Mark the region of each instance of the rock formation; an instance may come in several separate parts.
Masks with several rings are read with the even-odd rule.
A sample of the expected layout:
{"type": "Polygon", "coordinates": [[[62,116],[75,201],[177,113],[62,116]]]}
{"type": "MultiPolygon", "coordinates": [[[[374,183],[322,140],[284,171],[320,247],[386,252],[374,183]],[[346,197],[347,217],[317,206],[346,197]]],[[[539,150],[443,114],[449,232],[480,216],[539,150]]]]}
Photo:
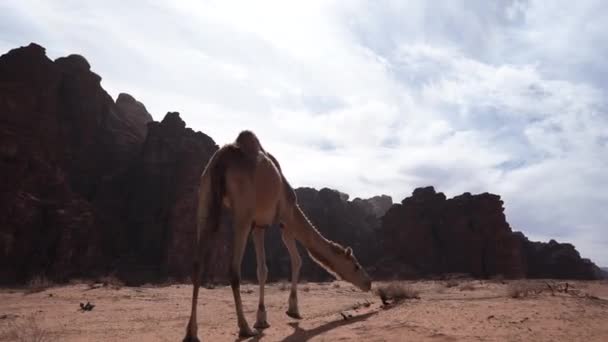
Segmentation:
{"type": "Polygon", "coordinates": [[[120,109],[100,85],[101,78],[90,70],[88,62],[82,56],[74,55],[52,61],[46,57],[44,48],[34,44],[14,50],[0,57],[0,175],[3,180],[0,190],[0,282],[23,281],[34,274],[50,273],[59,278],[86,273],[95,265],[103,265],[106,244],[104,214],[100,212],[108,195],[107,184],[129,167],[129,161],[138,155],[146,130],[145,125],[136,128],[141,134],[134,134],[134,125],[148,121],[151,117],[144,109],[136,112],[120,109]]]}
{"type": "MultiPolygon", "coordinates": [[[[115,101],[100,87],[101,78],[94,73],[84,57],[76,55],[50,60],[41,46],[31,44],[0,56],[0,237],[0,284],[22,283],[35,276],[44,276],[56,280],[112,273],[133,284],[171,277],[184,279],[189,276],[192,259],[199,176],[211,155],[218,147],[208,135],[188,129],[178,113],[169,113],[159,122],[153,121],[145,106],[128,94],[120,94],[115,101]]],[[[529,242],[521,233],[513,232],[506,221],[500,197],[490,194],[472,195],[467,193],[449,200],[432,188],[416,189],[412,196],[395,205],[388,195],[350,201],[347,194],[328,189],[298,188],[296,192],[301,206],[318,229],[327,237],[353,247],[360,261],[378,276],[395,276],[421,277],[450,272],[468,273],[479,276],[594,278],[601,271],[588,260],[582,259],[571,244],[529,242]]],[[[226,280],[231,244],[231,230],[227,221],[209,252],[203,276],[210,280],[226,280]]],[[[270,229],[267,236],[267,260],[272,280],[289,278],[289,260],[278,229],[270,229]]],[[[327,273],[305,258],[301,278],[312,280],[330,279],[327,273]]],[[[251,243],[247,250],[243,271],[246,278],[255,279],[255,259],[251,243]]]]}
{"type": "Polygon", "coordinates": [[[187,129],[177,113],[169,113],[161,123],[154,122],[144,106],[128,94],[119,94],[116,104],[100,85],[101,78],[90,70],[88,62],[82,56],[74,55],[52,61],[46,57],[44,48],[31,44],[0,56],[0,175],[4,181],[0,187],[0,282],[22,282],[35,275],[43,275],[57,279],[108,272],[119,272],[132,275],[140,270],[149,270],[151,278],[170,273],[169,268],[184,273],[183,267],[189,268],[198,177],[207,160],[217,147],[210,137],[187,129]]]}
{"type": "Polygon", "coordinates": [[[386,195],[381,195],[379,196],[375,196],[367,199],[355,198],[353,201],[354,204],[360,207],[360,209],[372,214],[378,218],[383,217],[393,204],[391,197],[386,195]]]}
{"type": "Polygon", "coordinates": [[[597,267],[587,259],[582,259],[571,244],[559,244],[553,240],[548,243],[530,242],[521,232],[513,232],[505,218],[503,204],[499,196],[486,193],[475,195],[468,193],[447,200],[443,193],[438,193],[431,187],[414,189],[413,195],[403,200],[401,204],[394,205],[382,219],[382,226],[379,232],[382,238],[382,247],[387,256],[380,264],[379,275],[388,276],[398,271],[401,277],[422,277],[450,273],[463,273],[478,277],[490,277],[499,275],[510,278],[530,277],[591,279],[595,278],[597,267]]]}

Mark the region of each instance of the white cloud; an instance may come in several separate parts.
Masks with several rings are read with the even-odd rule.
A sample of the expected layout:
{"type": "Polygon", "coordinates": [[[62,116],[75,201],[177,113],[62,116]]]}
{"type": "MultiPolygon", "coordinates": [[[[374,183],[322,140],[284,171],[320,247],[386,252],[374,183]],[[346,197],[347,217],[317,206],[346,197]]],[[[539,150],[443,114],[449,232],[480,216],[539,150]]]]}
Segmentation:
{"type": "Polygon", "coordinates": [[[0,47],[2,51],[34,41],[44,45],[52,58],[75,52],[86,56],[95,71],[103,77],[103,86],[114,96],[123,91],[130,93],[145,104],[158,121],[168,111],[180,111],[187,124],[210,135],[220,144],[232,140],[243,128],[256,130],[266,148],[278,157],[293,185],[337,188],[355,197],[387,193],[399,201],[416,187],[432,184],[451,197],[465,191],[489,191],[503,195],[511,225],[532,237],[551,237],[574,242],[583,255],[608,266],[608,256],[604,251],[608,238],[605,231],[608,177],[602,172],[607,166],[608,116],[606,90],[608,80],[606,5],[600,1],[455,1],[445,2],[409,1],[308,1],[295,4],[278,1],[235,2],[227,1],[132,2],[22,1],[10,0],[0,3],[0,47]]]}

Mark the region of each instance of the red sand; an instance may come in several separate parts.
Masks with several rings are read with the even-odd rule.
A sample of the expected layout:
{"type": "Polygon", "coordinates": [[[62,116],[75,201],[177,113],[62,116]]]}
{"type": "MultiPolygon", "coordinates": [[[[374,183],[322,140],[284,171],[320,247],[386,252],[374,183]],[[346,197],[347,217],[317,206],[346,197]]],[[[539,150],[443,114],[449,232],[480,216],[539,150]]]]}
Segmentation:
{"type": "MultiPolygon", "coordinates": [[[[361,293],[345,282],[300,284],[299,297],[303,319],[298,321],[285,316],[289,291],[284,284],[269,284],[266,293],[266,305],[270,327],[259,337],[248,340],[257,341],[591,341],[608,341],[608,282],[571,282],[579,292],[579,296],[562,293],[553,296],[547,291],[521,299],[513,299],[508,296],[509,285],[489,281],[467,280],[448,288],[445,282],[433,281],[413,282],[407,283],[420,292],[420,299],[407,300],[389,308],[383,308],[379,298],[370,293],[361,293]],[[345,320],[340,313],[353,316],[345,320]],[[359,305],[371,301],[369,306],[359,305]]],[[[28,341],[35,335],[43,335],[45,341],[181,341],[189,315],[191,285],[184,284],[161,287],[125,287],[118,289],[80,284],[48,288],[41,292],[28,294],[23,290],[0,289],[0,341],[28,341]],[[92,311],[81,312],[79,303],[89,301],[96,306],[92,311]]],[[[219,287],[214,289],[202,289],[199,304],[199,336],[204,341],[238,341],[232,294],[229,287],[219,287]]],[[[247,284],[242,287],[246,315],[253,327],[257,305],[257,284],[247,284]]]]}

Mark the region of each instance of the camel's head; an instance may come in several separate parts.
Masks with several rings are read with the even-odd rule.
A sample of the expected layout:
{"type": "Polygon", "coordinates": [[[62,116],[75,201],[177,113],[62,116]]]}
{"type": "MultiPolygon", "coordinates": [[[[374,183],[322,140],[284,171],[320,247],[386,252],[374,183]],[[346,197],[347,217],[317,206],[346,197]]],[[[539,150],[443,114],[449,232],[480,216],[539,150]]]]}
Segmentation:
{"type": "Polygon", "coordinates": [[[334,261],[335,271],[340,278],[354,285],[363,291],[370,291],[372,282],[371,279],[363,267],[359,263],[354,255],[351,247],[344,248],[337,245],[334,250],[337,255],[334,261]]]}

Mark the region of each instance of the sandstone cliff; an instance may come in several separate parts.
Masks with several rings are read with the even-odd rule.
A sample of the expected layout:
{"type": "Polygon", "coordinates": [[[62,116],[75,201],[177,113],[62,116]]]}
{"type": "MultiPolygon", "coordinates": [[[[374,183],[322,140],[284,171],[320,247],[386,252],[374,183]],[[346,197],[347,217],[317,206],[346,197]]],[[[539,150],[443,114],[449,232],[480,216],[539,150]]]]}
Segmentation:
{"type": "Polygon", "coordinates": [[[552,240],[548,243],[530,242],[521,232],[513,232],[505,218],[503,203],[499,196],[487,193],[476,195],[468,193],[449,199],[442,193],[437,193],[433,187],[415,189],[412,195],[390,209],[382,219],[381,234],[383,249],[387,255],[380,264],[379,275],[384,276],[397,275],[411,278],[437,275],[447,273],[464,273],[479,277],[490,277],[499,275],[510,278],[530,277],[537,278],[560,278],[591,279],[596,278],[598,268],[587,259],[582,258],[571,244],[560,244],[552,240]]]}
{"type": "MultiPolygon", "coordinates": [[[[15,49],[0,57],[0,237],[0,283],[21,283],[39,274],[57,280],[111,273],[133,283],[189,276],[192,257],[199,176],[208,160],[218,147],[208,135],[188,129],[178,113],[169,113],[159,122],[154,121],[144,106],[129,94],[120,94],[115,101],[101,88],[100,80],[83,56],[76,55],[50,60],[41,46],[31,44],[26,47],[15,49]]],[[[422,277],[451,272],[466,273],[479,276],[595,278],[600,270],[589,261],[581,258],[571,244],[529,242],[521,233],[513,232],[507,223],[499,196],[488,194],[472,195],[467,193],[449,200],[432,188],[416,189],[412,196],[395,205],[387,195],[349,201],[349,195],[330,189],[298,188],[296,192],[301,205],[311,220],[325,236],[353,248],[360,261],[376,276],[422,277]]],[[[222,280],[227,276],[231,242],[230,225],[220,231],[213,249],[207,252],[204,278],[222,280]]],[[[289,278],[289,260],[278,229],[269,230],[266,245],[271,279],[289,278]]],[[[301,278],[311,280],[330,279],[326,272],[305,257],[301,278]]],[[[244,276],[255,280],[255,257],[250,243],[243,266],[244,276]]]]}

